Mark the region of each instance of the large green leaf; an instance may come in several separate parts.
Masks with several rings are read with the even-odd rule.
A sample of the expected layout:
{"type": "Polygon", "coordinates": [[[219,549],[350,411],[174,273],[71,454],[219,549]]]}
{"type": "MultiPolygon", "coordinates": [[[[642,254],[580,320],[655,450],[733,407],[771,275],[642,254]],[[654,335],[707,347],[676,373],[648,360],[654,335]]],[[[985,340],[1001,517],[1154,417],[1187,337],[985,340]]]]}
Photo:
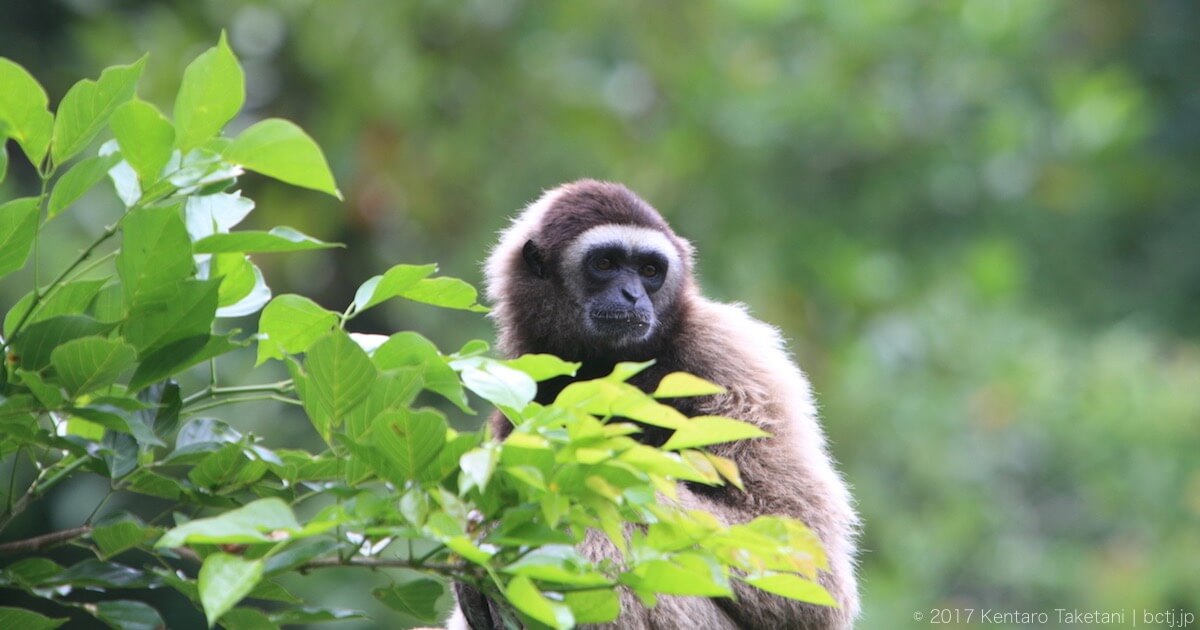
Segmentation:
{"type": "Polygon", "coordinates": [[[301,529],[290,507],[280,499],[267,497],[214,517],[193,520],[168,531],[155,543],[155,548],[168,548],[179,547],[189,543],[194,544],[256,543],[270,540],[269,534],[276,531],[293,532],[301,529]]]}
{"type": "Polygon", "coordinates": [[[16,140],[31,163],[39,167],[49,147],[54,124],[53,116],[48,109],[48,99],[43,88],[25,69],[7,58],[0,57],[0,138],[10,137],[16,140]]]}
{"type": "Polygon", "coordinates": [[[174,118],[177,129],[176,136],[176,145],[185,152],[200,145],[219,133],[226,123],[234,117],[241,108],[245,97],[244,73],[238,61],[229,47],[223,32],[217,45],[198,56],[185,70],[181,86],[174,105],[174,118]]]}
{"type": "Polygon", "coordinates": [[[39,200],[33,197],[16,199],[0,205],[0,277],[23,267],[32,247],[36,235],[39,211],[39,200]]]}
{"type": "Polygon", "coordinates": [[[133,364],[136,358],[136,352],[133,347],[121,341],[92,336],[71,340],[54,349],[51,355],[51,361],[57,373],[60,382],[73,396],[97,390],[114,382],[118,376],[133,364]]]}
{"type": "Polygon", "coordinates": [[[377,416],[370,431],[364,435],[363,441],[377,448],[389,464],[388,470],[379,472],[400,486],[408,480],[432,478],[438,473],[430,464],[437,458],[446,439],[446,423],[440,413],[431,409],[385,411],[377,416]]]}
{"type": "Polygon", "coordinates": [[[91,537],[101,551],[104,558],[108,558],[131,548],[141,543],[146,539],[149,532],[143,523],[132,515],[125,514],[119,517],[97,524],[91,532],[91,537]]]}
{"type": "Polygon", "coordinates": [[[214,625],[218,619],[251,592],[261,579],[263,574],[263,560],[248,560],[241,557],[223,553],[215,553],[206,558],[199,572],[198,579],[199,596],[210,627],[214,625]]]}
{"type": "Polygon", "coordinates": [[[444,277],[423,279],[407,289],[399,292],[399,296],[409,300],[446,308],[468,310],[474,312],[487,312],[487,308],[477,303],[477,292],[475,288],[466,282],[456,278],[444,277]]]}
{"type": "Polygon", "coordinates": [[[50,618],[34,612],[18,608],[6,607],[0,607],[0,628],[9,628],[25,630],[53,630],[70,620],[66,617],[60,618],[50,618]]]}
{"type": "Polygon", "coordinates": [[[111,627],[121,630],[157,630],[166,626],[158,611],[144,602],[133,600],[111,600],[98,602],[87,609],[97,618],[111,627]]]}
{"type": "Polygon", "coordinates": [[[124,337],[142,354],[181,339],[206,335],[210,332],[217,305],[217,299],[220,282],[216,280],[188,280],[177,284],[169,295],[141,302],[132,307],[122,329],[124,337]]]}
{"type": "Polygon", "coordinates": [[[560,376],[574,376],[582,363],[565,361],[553,355],[547,354],[527,354],[511,360],[502,361],[503,364],[511,368],[524,372],[534,380],[539,382],[560,376]]]}
{"type": "MultiPolygon", "coordinates": [[[[56,291],[43,298],[35,313],[31,314],[26,320],[27,325],[59,315],[81,313],[85,312],[107,280],[78,280],[60,285],[56,291]]],[[[16,324],[23,316],[32,303],[34,295],[32,291],[22,296],[6,315],[3,324],[3,337],[10,337],[16,324]]]]}
{"type": "Polygon", "coordinates": [[[191,251],[191,244],[177,206],[136,210],[128,214],[123,224],[124,242],[116,263],[124,291],[126,305],[130,307],[173,297],[179,283],[192,275],[194,267],[191,251]]]}
{"type": "Polygon", "coordinates": [[[499,361],[485,357],[476,356],[451,362],[451,367],[460,371],[463,384],[475,394],[496,405],[519,411],[532,402],[537,392],[536,382],[526,373],[510,367],[499,361]]]}
{"type": "Polygon", "coordinates": [[[432,342],[415,332],[407,331],[393,335],[375,350],[372,359],[379,369],[388,370],[403,367],[420,367],[424,388],[439,394],[456,405],[465,412],[471,413],[461,382],[458,376],[432,342]]]}
{"type": "Polygon", "coordinates": [[[63,315],[45,319],[28,326],[13,341],[13,345],[22,367],[28,370],[38,371],[50,364],[52,352],[61,345],[70,340],[106,332],[112,328],[112,324],[99,322],[92,318],[79,315],[63,315]]]}
{"type": "Polygon", "coordinates": [[[394,584],[384,588],[374,589],[373,596],[388,607],[423,622],[433,622],[438,620],[437,600],[445,591],[443,584],[439,581],[427,578],[419,577],[405,582],[394,584]]]}
{"type": "Polygon", "coordinates": [[[171,155],[175,138],[174,126],[152,105],[143,101],[134,99],[121,106],[114,112],[110,121],[110,125],[120,148],[120,154],[130,165],[138,175],[144,188],[158,180],[171,155]]]}
{"type": "Polygon", "coordinates": [[[0,183],[3,183],[7,175],[8,161],[9,162],[5,136],[0,135],[0,183]]]}
{"type": "Polygon", "coordinates": [[[227,353],[237,349],[245,344],[234,343],[229,335],[204,335],[178,340],[151,352],[142,358],[128,385],[130,391],[137,391],[150,384],[179,373],[201,362],[227,353]]]}
{"type": "Polygon", "coordinates": [[[312,345],[307,351],[305,367],[309,376],[304,398],[305,407],[321,435],[328,437],[331,429],[339,425],[350,411],[365,400],[376,378],[377,371],[367,354],[342,330],[335,330],[312,345]]]}
{"type": "Polygon", "coordinates": [[[372,277],[362,284],[356,292],[354,303],[356,311],[360,312],[389,299],[395,297],[421,280],[431,275],[437,271],[437,266],[433,264],[423,265],[410,265],[402,264],[394,266],[382,275],[372,277]]]}
{"type": "Polygon", "coordinates": [[[567,606],[547,599],[527,577],[519,576],[511,580],[505,590],[506,597],[513,606],[526,615],[543,624],[558,629],[564,629],[572,627],[575,622],[572,612],[567,606]]]}
{"type": "Polygon", "coordinates": [[[100,156],[88,158],[77,163],[57,181],[51,193],[48,204],[48,217],[53,218],[72,205],[102,179],[111,167],[121,159],[116,153],[105,156],[100,156]]]}
{"type": "Polygon", "coordinates": [[[243,231],[232,233],[214,234],[195,243],[194,250],[197,254],[209,253],[213,254],[235,252],[256,253],[286,252],[345,247],[341,244],[324,242],[285,226],[273,228],[269,231],[243,231]]]}
{"type": "Polygon", "coordinates": [[[264,309],[260,317],[259,334],[264,336],[258,343],[257,365],[273,358],[281,359],[287,354],[297,354],[305,351],[315,342],[331,330],[337,323],[339,315],[321,307],[308,298],[297,295],[286,294],[274,298],[264,309]]]}
{"type": "Polygon", "coordinates": [[[293,123],[280,119],[268,119],[256,123],[239,134],[224,151],[224,158],[228,161],[287,183],[328,193],[338,198],[342,198],[323,154],[317,144],[306,133],[293,123]]]}
{"type": "Polygon", "coordinates": [[[103,71],[97,81],[83,79],[70,88],[59,105],[53,128],[52,156],[56,164],[62,164],[85,148],[105,125],[115,110],[133,97],[145,62],[146,56],[129,65],[109,67],[103,71]]]}

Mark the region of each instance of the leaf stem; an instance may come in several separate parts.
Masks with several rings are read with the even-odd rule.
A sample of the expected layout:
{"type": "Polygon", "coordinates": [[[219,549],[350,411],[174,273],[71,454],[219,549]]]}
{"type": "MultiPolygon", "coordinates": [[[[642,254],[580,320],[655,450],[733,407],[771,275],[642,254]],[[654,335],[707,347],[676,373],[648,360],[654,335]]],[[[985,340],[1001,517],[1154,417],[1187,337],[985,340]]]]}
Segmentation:
{"type": "Polygon", "coordinates": [[[292,379],[288,379],[278,382],[265,384],[238,386],[219,387],[213,384],[187,397],[182,401],[185,407],[193,403],[207,398],[225,395],[231,395],[253,393],[264,393],[285,394],[290,392],[294,389],[292,379]]]}
{"type": "Polygon", "coordinates": [[[252,395],[237,397],[226,398],[212,401],[189,408],[183,409],[187,413],[195,413],[209,409],[222,406],[248,402],[252,402],[272,400],[283,403],[295,405],[299,405],[303,404],[299,400],[276,394],[271,394],[267,395],[252,395]]]}

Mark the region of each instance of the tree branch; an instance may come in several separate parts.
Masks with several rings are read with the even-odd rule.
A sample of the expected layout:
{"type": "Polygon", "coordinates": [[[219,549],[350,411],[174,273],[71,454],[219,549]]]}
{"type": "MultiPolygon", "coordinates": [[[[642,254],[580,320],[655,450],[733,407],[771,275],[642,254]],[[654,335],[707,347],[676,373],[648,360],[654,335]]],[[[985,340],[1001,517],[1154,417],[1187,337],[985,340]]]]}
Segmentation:
{"type": "Polygon", "coordinates": [[[82,526],[74,528],[50,533],[26,539],[0,544],[0,555],[7,555],[35,551],[73,540],[88,534],[94,529],[90,526],[82,526]]]}

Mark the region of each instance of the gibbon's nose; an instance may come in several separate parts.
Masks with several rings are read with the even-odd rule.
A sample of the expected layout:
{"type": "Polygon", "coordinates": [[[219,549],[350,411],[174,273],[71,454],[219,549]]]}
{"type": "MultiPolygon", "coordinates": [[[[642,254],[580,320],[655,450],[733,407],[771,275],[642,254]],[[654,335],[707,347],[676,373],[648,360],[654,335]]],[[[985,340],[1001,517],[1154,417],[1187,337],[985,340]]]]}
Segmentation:
{"type": "Polygon", "coordinates": [[[630,305],[636,305],[645,294],[640,282],[635,279],[623,283],[621,287],[621,293],[630,305]]]}

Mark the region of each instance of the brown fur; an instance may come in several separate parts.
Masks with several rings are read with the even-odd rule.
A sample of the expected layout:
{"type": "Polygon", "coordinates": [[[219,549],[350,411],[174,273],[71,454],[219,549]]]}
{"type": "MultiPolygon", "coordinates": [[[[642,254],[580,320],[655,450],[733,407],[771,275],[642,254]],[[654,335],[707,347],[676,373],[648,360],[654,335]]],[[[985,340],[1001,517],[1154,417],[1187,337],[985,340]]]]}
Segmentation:
{"type": "MultiPolygon", "coordinates": [[[[676,406],[687,415],[722,415],[756,423],[774,437],[715,446],[711,451],[737,461],[747,491],[683,485],[678,490],[683,506],[708,511],[728,524],[743,523],[763,514],[786,515],[803,521],[819,536],[831,566],[819,579],[840,605],[836,608],[805,604],[774,596],[735,581],[736,599],[664,596],[654,609],[646,609],[628,592],[622,593],[622,617],[605,628],[842,628],[851,627],[859,609],[855,569],[857,519],[847,487],[836,470],[818,420],[808,381],[791,360],[777,330],[751,317],[742,306],[712,302],[700,295],[692,276],[692,246],[676,235],[656,211],[629,190],[617,184],[584,180],[553,189],[524,211],[503,234],[487,265],[488,290],[503,352],[510,356],[534,352],[552,353],[584,364],[576,379],[604,376],[616,362],[654,360],[656,364],[630,381],[650,392],[667,372],[686,371],[727,387],[727,394],[677,401],[676,406]],[[561,269],[559,254],[587,229],[606,224],[640,226],[663,232],[677,249],[683,268],[667,271],[684,276],[659,314],[657,333],[644,343],[614,350],[588,343],[582,328],[583,315],[567,275],[578,271],[561,269]],[[538,277],[522,259],[522,247],[530,240],[544,253],[549,274],[538,277]]],[[[619,553],[603,536],[590,534],[581,549],[596,560],[619,553]]],[[[572,379],[563,378],[541,384],[537,400],[549,403],[572,379]]],[[[504,437],[512,430],[506,419],[498,414],[491,419],[497,436],[504,437]]],[[[642,440],[657,445],[669,437],[662,431],[647,430],[642,440]]]]}

